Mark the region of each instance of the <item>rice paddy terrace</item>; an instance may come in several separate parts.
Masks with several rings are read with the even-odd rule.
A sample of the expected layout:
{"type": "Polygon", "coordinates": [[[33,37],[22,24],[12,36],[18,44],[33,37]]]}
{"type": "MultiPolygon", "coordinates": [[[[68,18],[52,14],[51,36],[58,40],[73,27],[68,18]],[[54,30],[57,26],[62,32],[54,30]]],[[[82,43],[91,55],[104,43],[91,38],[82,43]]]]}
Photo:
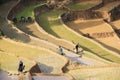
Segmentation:
{"type": "MultiPolygon", "coordinates": [[[[120,57],[119,52],[120,48],[119,43],[120,43],[118,35],[114,32],[114,29],[109,25],[110,24],[105,22],[101,19],[87,20],[75,20],[71,22],[68,22],[64,24],[60,16],[67,11],[62,10],[45,8],[42,13],[41,7],[47,3],[44,1],[37,1],[33,3],[32,1],[29,2],[18,6],[21,2],[21,1],[17,1],[10,1],[4,4],[0,5],[0,24],[1,22],[0,31],[5,34],[3,35],[5,36],[1,36],[0,43],[0,80],[32,80],[30,79],[39,80],[94,80],[119,80],[120,68],[120,57]],[[18,63],[21,59],[24,62],[25,66],[24,74],[18,75],[17,69],[18,67],[18,63]],[[84,53],[82,57],[81,58],[79,54],[75,54],[73,50],[75,44],[73,43],[78,43],[79,41],[80,46],[79,50],[83,49],[84,53]],[[21,16],[27,17],[31,17],[34,21],[32,23],[26,22],[19,22],[21,16]],[[63,47],[64,55],[64,56],[59,55],[58,52],[58,47],[59,45],[63,47]],[[7,19],[8,18],[13,16],[14,16],[18,19],[17,23],[13,23],[13,22],[7,19]],[[91,34],[93,38],[87,38],[81,34],[87,34],[88,32],[91,37],[91,34]],[[105,34],[101,36],[97,35],[97,33],[103,33],[105,34]],[[34,10],[40,8],[38,11],[34,10]],[[4,6],[4,12],[2,9],[4,6]],[[14,8],[15,6],[17,10],[14,8]],[[34,66],[37,65],[37,67],[34,66]]],[[[96,0],[93,2],[92,0],[90,1],[83,1],[76,4],[76,3],[66,6],[73,9],[74,10],[81,10],[88,9],[97,5],[101,2],[100,0],[96,0]]],[[[111,8],[109,8],[110,10],[116,6],[114,5],[119,5],[118,2],[111,2],[107,5],[97,10],[101,11],[106,10],[109,5],[110,4],[111,8]]],[[[118,29],[119,29],[119,20],[111,23],[112,24],[118,29]]]]}

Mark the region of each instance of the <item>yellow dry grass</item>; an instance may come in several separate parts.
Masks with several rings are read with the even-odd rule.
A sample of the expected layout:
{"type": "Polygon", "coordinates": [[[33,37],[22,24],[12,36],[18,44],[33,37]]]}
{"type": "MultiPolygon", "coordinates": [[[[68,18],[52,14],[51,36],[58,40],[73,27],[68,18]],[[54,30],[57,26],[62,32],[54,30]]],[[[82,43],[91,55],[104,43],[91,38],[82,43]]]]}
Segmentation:
{"type": "Polygon", "coordinates": [[[118,30],[119,28],[120,30],[120,20],[115,20],[117,21],[112,22],[118,30]]]}
{"type": "Polygon", "coordinates": [[[120,79],[119,74],[120,76],[120,67],[109,67],[105,68],[91,68],[85,69],[87,68],[78,69],[69,71],[68,73],[73,76],[76,80],[119,80],[120,79]]]}

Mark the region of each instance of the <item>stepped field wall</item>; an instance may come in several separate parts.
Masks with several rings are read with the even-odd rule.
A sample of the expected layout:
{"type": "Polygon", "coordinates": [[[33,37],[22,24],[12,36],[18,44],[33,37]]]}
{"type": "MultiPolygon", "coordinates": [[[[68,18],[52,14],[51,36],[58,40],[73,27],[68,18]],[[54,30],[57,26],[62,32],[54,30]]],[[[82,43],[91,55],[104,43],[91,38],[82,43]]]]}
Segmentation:
{"type": "Polygon", "coordinates": [[[35,64],[29,71],[31,74],[34,73],[40,73],[41,71],[38,65],[39,64],[35,64]]]}

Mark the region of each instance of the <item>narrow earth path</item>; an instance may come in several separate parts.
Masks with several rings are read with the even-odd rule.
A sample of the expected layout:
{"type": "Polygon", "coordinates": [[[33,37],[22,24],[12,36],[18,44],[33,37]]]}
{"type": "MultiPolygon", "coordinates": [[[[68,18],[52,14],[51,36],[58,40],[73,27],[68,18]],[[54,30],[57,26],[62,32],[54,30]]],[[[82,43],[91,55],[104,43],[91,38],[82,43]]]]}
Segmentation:
{"type": "Polygon", "coordinates": [[[24,78],[22,79],[25,80],[29,80],[29,78],[28,74],[22,75],[22,77],[21,76],[16,74],[17,75],[14,75],[8,76],[8,73],[4,71],[0,71],[0,80],[23,80],[21,79],[19,78],[24,78]]]}
{"type": "Polygon", "coordinates": [[[85,57],[83,53],[82,57],[81,58],[79,54],[76,54],[72,52],[65,50],[64,49],[65,57],[67,57],[69,59],[78,63],[81,65],[92,66],[96,66],[105,65],[105,63],[97,60],[85,57]]]}
{"type": "Polygon", "coordinates": [[[0,80],[14,80],[8,76],[7,72],[1,71],[0,72],[0,80]]]}
{"type": "Polygon", "coordinates": [[[33,76],[33,79],[36,80],[69,80],[69,78],[65,76],[49,76],[43,75],[45,76],[33,76]]]}

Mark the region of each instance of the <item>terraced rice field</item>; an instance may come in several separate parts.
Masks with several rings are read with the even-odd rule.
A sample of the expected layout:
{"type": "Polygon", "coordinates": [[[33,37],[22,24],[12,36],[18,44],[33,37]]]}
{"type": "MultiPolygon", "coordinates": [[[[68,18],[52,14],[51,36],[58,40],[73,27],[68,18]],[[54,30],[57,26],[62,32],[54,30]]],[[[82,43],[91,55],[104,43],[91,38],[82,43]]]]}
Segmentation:
{"type": "MultiPolygon", "coordinates": [[[[20,42],[15,42],[8,39],[2,38],[4,39],[0,39],[0,48],[0,69],[8,71],[17,71],[18,63],[19,60],[23,60],[24,63],[26,67],[25,66],[25,71],[27,71],[37,62],[40,68],[43,73],[52,73],[54,74],[63,73],[61,69],[67,62],[67,60],[65,57],[61,56],[58,54],[51,51],[50,47],[44,47],[50,45],[49,43],[50,42],[59,43],[59,40],[54,41],[52,37],[47,35],[46,33],[41,32],[42,38],[43,39],[41,40],[41,36],[39,36],[40,32],[34,29],[33,28],[36,24],[33,23],[32,25],[27,24],[28,25],[24,24],[22,25],[30,29],[30,34],[28,29],[28,34],[33,35],[31,36],[27,35],[28,38],[29,36],[29,42],[28,44],[24,44],[20,42]],[[46,44],[43,40],[47,40],[46,44]],[[32,26],[33,27],[31,29],[30,27],[32,26]],[[42,46],[45,48],[40,47],[42,46]],[[30,45],[31,43],[32,45],[32,46],[30,45]],[[46,36],[48,37],[43,37],[46,36]]],[[[68,40],[70,43],[73,42],[79,42],[81,47],[82,48],[86,51],[88,51],[86,55],[87,55],[92,58],[94,57],[96,58],[96,60],[101,58],[114,63],[120,63],[120,57],[114,54],[107,51],[99,46],[99,45],[92,42],[88,40],[80,35],[77,35],[73,32],[69,30],[62,24],[59,17],[65,11],[56,10],[52,10],[54,11],[47,12],[39,16],[39,23],[42,28],[47,32],[55,37],[62,39],[68,40]],[[92,53],[96,54],[99,58],[96,57],[92,53]]],[[[89,68],[81,67],[80,69],[70,70],[67,73],[74,77],[77,80],[119,80],[120,70],[120,68],[118,64],[117,66],[113,65],[115,66],[102,67],[96,68],[98,67],[89,68]]],[[[21,12],[22,13],[15,15],[19,18],[24,15],[25,16],[31,16],[34,20],[34,13],[31,13],[34,8],[38,6],[42,5],[41,2],[40,4],[34,5],[24,8],[25,11],[21,12]],[[29,13],[25,13],[26,10],[29,13]]],[[[101,26],[101,25],[105,28],[107,29],[106,25],[105,23],[100,21],[99,24],[101,26]]],[[[8,29],[8,23],[7,23],[4,21],[1,23],[4,24],[5,29],[8,29]]],[[[86,28],[90,30],[86,30],[85,31],[86,27],[82,28],[83,32],[92,31],[88,27],[86,28]]],[[[58,76],[61,80],[61,78],[66,80],[69,78],[64,77],[60,77],[58,76]]],[[[6,33],[9,34],[14,38],[18,36],[16,35],[12,36],[10,33],[6,33]]],[[[38,76],[36,76],[36,80],[38,79],[38,76]]],[[[23,32],[26,32],[27,33],[27,29],[23,32]]],[[[111,32],[111,29],[108,29],[108,32],[110,30],[111,32]]],[[[3,13],[0,13],[0,15],[2,14],[3,16],[3,13]]],[[[102,28],[98,26],[99,29],[102,28]]],[[[20,29],[23,30],[24,30],[24,28],[20,29]]],[[[69,46],[67,43],[66,46],[69,46]]],[[[84,24],[84,26],[86,25],[88,24],[84,24]]],[[[5,13],[4,17],[6,15],[5,13]]],[[[4,20],[3,17],[2,20],[4,20]]],[[[22,26],[19,24],[18,24],[18,25],[22,26]]],[[[94,24],[97,25],[99,25],[98,24],[94,24]]],[[[91,27],[94,28],[94,26],[91,27]]],[[[20,37],[23,38],[23,36],[20,37]]],[[[18,38],[19,40],[19,35],[18,38]]],[[[55,76],[54,79],[56,78],[55,76]]]]}
{"type": "MultiPolygon", "coordinates": [[[[67,41],[59,39],[52,36],[46,32],[36,22],[35,23],[31,23],[32,24],[24,23],[25,24],[17,23],[17,28],[19,28],[21,30],[26,33],[29,34],[35,37],[48,41],[58,45],[62,45],[64,47],[68,48],[68,49],[73,49],[74,46],[66,41],[67,41]]],[[[33,16],[30,14],[29,15],[25,15],[23,14],[21,15],[21,13],[25,13],[26,12],[26,8],[28,8],[29,10],[28,11],[29,13],[32,13],[32,10],[33,8],[32,7],[34,7],[33,5],[31,5],[32,7],[29,6],[25,6],[25,10],[24,9],[21,9],[21,11],[19,13],[15,14],[19,16],[21,15],[22,16],[22,15],[26,17],[28,16],[33,16]],[[32,8],[32,9],[29,9],[29,8],[32,8]]],[[[96,60],[98,60],[106,63],[105,61],[101,60],[100,58],[89,52],[84,52],[85,54],[84,56],[90,57],[89,58],[92,58],[96,60]]]]}
{"type": "Polygon", "coordinates": [[[76,31],[76,32],[85,34],[89,33],[89,35],[99,42],[104,46],[109,49],[117,52],[118,53],[119,53],[120,47],[119,43],[120,45],[120,40],[116,34],[115,33],[111,26],[103,21],[104,20],[91,20],[85,21],[78,20],[68,23],[67,24],[69,27],[76,31]],[[94,34],[99,34],[97,35],[94,34]],[[100,36],[101,34],[101,38],[100,36]]]}
{"type": "Polygon", "coordinates": [[[61,23],[59,17],[63,12],[64,11],[53,10],[53,11],[45,13],[39,16],[39,23],[42,28],[49,33],[59,38],[60,36],[60,38],[65,39],[69,41],[79,42],[82,48],[83,48],[88,51],[91,51],[105,59],[107,59],[111,61],[114,61],[119,63],[119,60],[120,58],[117,58],[117,55],[115,59],[115,57],[116,56],[108,52],[103,49],[102,49],[97,45],[87,40],[86,39],[79,36],[75,34],[69,30],[64,27],[61,23]],[[70,35],[72,36],[69,36],[70,35]]]}

